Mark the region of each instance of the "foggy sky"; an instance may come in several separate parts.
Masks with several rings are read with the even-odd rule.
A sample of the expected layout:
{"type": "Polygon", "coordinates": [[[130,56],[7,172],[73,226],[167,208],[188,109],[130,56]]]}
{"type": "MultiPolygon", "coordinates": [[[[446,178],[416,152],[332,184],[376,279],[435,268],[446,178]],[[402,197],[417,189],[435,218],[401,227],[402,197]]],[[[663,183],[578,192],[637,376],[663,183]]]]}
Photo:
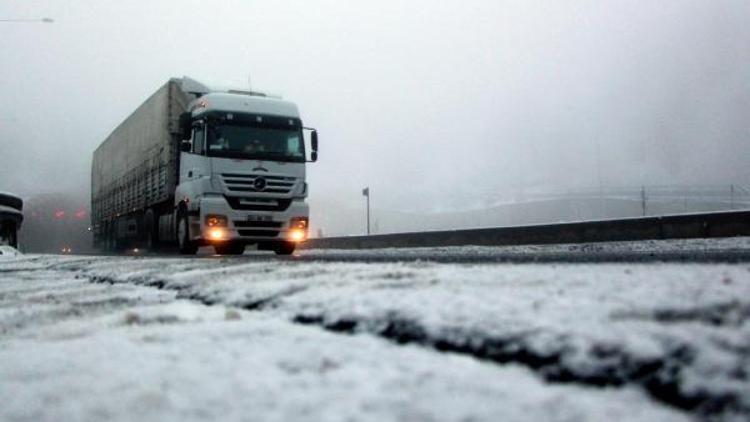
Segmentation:
{"type": "Polygon", "coordinates": [[[750,184],[748,149],[750,137],[750,1],[649,1],[394,1],[364,2],[324,1],[263,2],[126,1],[69,1],[2,2],[0,19],[51,17],[56,23],[0,23],[0,189],[27,195],[41,192],[88,191],[91,151],[167,78],[187,75],[214,85],[247,87],[249,74],[253,89],[278,93],[299,105],[304,123],[320,130],[322,160],[308,167],[312,204],[360,205],[362,187],[371,186],[380,207],[396,210],[439,209],[458,193],[467,197],[505,194],[522,189],[655,184],[750,184]]]}

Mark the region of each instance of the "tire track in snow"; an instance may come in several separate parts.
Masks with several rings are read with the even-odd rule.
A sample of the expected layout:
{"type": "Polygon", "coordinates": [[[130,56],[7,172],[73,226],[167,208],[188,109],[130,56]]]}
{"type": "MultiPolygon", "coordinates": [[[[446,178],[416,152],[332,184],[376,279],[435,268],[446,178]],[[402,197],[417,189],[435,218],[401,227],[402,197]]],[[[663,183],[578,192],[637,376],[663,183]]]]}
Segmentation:
{"type": "Polygon", "coordinates": [[[549,382],[578,384],[601,387],[621,387],[627,385],[639,386],[658,402],[707,417],[743,414],[750,414],[750,409],[740,395],[733,392],[718,393],[710,391],[685,392],[681,385],[683,370],[694,362],[695,352],[689,344],[670,344],[665,354],[655,359],[642,359],[617,346],[602,344],[595,344],[583,353],[591,359],[588,369],[569,364],[570,360],[568,355],[573,353],[568,339],[563,336],[558,339],[553,351],[537,349],[534,345],[536,332],[515,334],[504,337],[486,337],[482,334],[475,334],[456,332],[433,335],[418,322],[393,314],[380,320],[364,319],[337,319],[320,315],[298,314],[292,320],[302,324],[319,326],[329,331],[348,334],[366,333],[378,336],[400,344],[416,344],[442,352],[449,352],[472,356],[478,359],[498,364],[518,364],[529,368],[549,382]]]}

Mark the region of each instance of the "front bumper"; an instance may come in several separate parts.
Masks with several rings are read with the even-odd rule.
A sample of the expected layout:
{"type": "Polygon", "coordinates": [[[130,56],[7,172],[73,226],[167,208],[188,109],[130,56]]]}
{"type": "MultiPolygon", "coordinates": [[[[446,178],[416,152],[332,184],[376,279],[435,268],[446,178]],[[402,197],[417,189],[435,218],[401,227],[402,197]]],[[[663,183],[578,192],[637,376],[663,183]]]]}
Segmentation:
{"type": "Polygon", "coordinates": [[[293,229],[290,225],[291,218],[309,216],[309,205],[303,201],[293,201],[285,211],[255,211],[239,210],[231,208],[225,197],[202,197],[199,204],[199,212],[192,214],[190,218],[192,239],[204,244],[226,241],[240,242],[248,244],[269,241],[293,241],[292,233],[293,229]],[[205,224],[207,215],[222,215],[227,217],[227,226],[222,228],[220,237],[212,229],[205,224]]]}

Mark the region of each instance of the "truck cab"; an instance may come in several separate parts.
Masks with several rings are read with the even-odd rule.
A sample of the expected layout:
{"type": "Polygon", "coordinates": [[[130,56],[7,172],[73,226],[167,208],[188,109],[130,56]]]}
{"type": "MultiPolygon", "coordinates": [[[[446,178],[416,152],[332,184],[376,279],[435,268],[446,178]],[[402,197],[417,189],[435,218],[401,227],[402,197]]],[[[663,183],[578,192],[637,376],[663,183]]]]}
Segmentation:
{"type": "Polygon", "coordinates": [[[317,131],[303,127],[297,106],[290,102],[258,93],[238,91],[212,92],[199,86],[191,91],[198,97],[189,104],[188,111],[179,118],[184,140],[180,144],[178,181],[174,198],[174,213],[168,217],[172,221],[160,221],[159,227],[172,226],[181,254],[193,254],[199,246],[212,245],[219,254],[241,254],[247,244],[257,244],[259,249],[272,250],[279,254],[291,254],[299,242],[306,240],[309,225],[308,188],[305,169],[306,163],[317,160],[317,131]],[[310,149],[305,146],[304,130],[310,130],[310,149]]]}

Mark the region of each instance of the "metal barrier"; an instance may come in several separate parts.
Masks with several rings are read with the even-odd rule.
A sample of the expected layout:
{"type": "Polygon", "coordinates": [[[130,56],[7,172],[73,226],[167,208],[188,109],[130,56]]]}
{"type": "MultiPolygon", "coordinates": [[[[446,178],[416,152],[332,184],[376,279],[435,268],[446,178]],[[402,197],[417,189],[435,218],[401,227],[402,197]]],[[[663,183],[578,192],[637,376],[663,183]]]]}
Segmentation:
{"type": "Polygon", "coordinates": [[[744,236],[750,236],[750,210],[634,218],[508,227],[386,234],[367,236],[353,236],[310,239],[301,246],[307,249],[354,249],[455,246],[471,245],[494,246],[628,241],[668,239],[709,238],[744,236]]]}

